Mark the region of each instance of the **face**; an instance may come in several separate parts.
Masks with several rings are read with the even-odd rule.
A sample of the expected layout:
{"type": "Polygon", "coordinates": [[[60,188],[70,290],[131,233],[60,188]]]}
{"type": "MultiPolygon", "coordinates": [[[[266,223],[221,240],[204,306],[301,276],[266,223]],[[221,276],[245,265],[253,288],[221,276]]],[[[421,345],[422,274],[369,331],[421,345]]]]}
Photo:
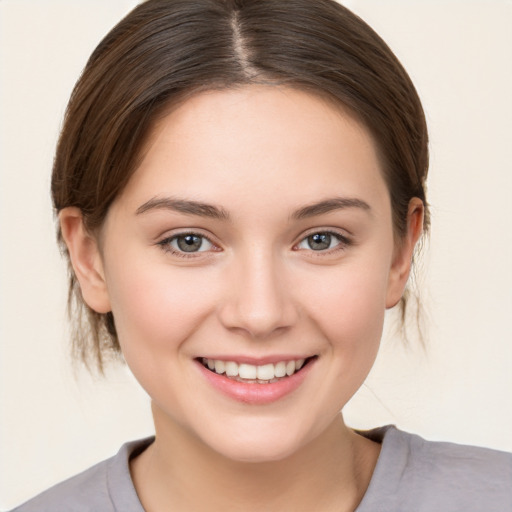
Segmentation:
{"type": "Polygon", "coordinates": [[[141,165],[110,209],[101,234],[101,273],[106,301],[113,312],[121,346],[128,365],[152,399],[157,428],[180,429],[196,441],[231,459],[250,461],[274,460],[286,457],[323,435],[367,376],[378,350],[385,309],[398,301],[405,281],[398,269],[401,257],[394,244],[390,202],[373,141],[365,128],[345,112],[312,95],[292,89],[262,86],[199,94],[173,110],[155,128],[141,165]]]}

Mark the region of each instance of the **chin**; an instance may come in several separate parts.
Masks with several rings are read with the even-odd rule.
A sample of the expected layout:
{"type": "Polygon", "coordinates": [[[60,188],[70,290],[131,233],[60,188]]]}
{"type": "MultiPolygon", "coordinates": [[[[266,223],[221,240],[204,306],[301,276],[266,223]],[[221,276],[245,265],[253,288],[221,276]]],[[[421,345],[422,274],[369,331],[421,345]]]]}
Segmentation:
{"type": "Polygon", "coordinates": [[[310,442],[312,436],[308,432],[296,431],[289,428],[280,428],[274,424],[261,425],[257,428],[230,429],[204,440],[213,450],[222,456],[233,461],[247,463],[260,463],[280,461],[290,457],[299,451],[310,442]]]}
{"type": "Polygon", "coordinates": [[[228,447],[219,447],[219,453],[225,457],[235,462],[248,463],[263,463],[280,461],[286,459],[298,451],[298,447],[287,442],[279,441],[281,442],[265,442],[257,443],[253,442],[249,443],[246,442],[242,443],[234,442],[228,447]]]}

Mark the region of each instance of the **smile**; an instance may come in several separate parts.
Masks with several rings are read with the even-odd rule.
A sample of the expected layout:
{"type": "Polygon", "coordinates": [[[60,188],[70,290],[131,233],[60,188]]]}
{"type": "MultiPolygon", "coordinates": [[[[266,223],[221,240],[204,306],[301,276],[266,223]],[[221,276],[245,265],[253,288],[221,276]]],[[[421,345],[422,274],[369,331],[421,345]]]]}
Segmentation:
{"type": "Polygon", "coordinates": [[[255,365],[243,363],[238,363],[234,361],[227,361],[216,359],[202,358],[201,361],[204,367],[219,375],[224,375],[229,378],[239,382],[265,384],[269,384],[277,382],[281,379],[292,376],[301,369],[312,358],[282,361],[260,365],[255,365]]]}
{"type": "Polygon", "coordinates": [[[301,385],[316,365],[319,356],[315,355],[307,358],[292,358],[274,359],[274,361],[262,360],[260,364],[253,364],[259,361],[240,358],[237,363],[234,357],[227,357],[223,359],[200,357],[195,359],[198,368],[211,387],[232,399],[245,404],[256,405],[263,405],[278,401],[295,392],[301,385]]]}

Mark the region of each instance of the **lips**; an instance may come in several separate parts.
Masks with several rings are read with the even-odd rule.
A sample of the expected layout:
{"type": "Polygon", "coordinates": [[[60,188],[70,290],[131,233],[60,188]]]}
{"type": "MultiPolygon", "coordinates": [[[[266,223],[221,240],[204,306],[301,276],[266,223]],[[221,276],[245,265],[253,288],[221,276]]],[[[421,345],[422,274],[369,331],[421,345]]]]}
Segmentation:
{"type": "Polygon", "coordinates": [[[318,357],[314,356],[306,358],[288,358],[270,362],[266,361],[261,364],[253,364],[249,362],[235,361],[231,358],[222,359],[214,358],[196,358],[197,365],[202,374],[215,389],[235,400],[246,404],[261,405],[277,401],[297,390],[313,367],[318,357]]]}

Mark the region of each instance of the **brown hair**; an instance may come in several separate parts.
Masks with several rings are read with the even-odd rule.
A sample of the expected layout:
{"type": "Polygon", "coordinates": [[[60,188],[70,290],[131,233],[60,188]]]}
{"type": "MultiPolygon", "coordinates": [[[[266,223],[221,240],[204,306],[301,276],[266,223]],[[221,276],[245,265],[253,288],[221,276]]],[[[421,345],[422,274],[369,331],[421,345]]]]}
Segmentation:
{"type": "MultiPolygon", "coordinates": [[[[91,56],[71,96],[55,157],[52,180],[52,195],[56,212],[70,205],[81,209],[86,227],[93,232],[101,226],[111,203],[124,188],[137,166],[144,143],[155,120],[169,105],[201,90],[231,88],[254,83],[284,84],[329,97],[355,114],[370,130],[379,149],[384,176],[390,192],[396,239],[400,240],[406,229],[408,204],[412,197],[419,197],[425,205],[425,228],[429,220],[424,188],[428,165],[427,129],[421,104],[411,80],[388,46],[365,22],[333,0],[148,0],[134,9],[103,39],[91,56]]],[[[120,352],[112,313],[100,314],[89,308],[83,300],[77,280],[70,265],[69,308],[74,327],[73,340],[76,353],[86,362],[94,361],[101,371],[107,354],[120,352]]],[[[69,258],[59,229],[58,238],[64,252],[69,258]]]]}

